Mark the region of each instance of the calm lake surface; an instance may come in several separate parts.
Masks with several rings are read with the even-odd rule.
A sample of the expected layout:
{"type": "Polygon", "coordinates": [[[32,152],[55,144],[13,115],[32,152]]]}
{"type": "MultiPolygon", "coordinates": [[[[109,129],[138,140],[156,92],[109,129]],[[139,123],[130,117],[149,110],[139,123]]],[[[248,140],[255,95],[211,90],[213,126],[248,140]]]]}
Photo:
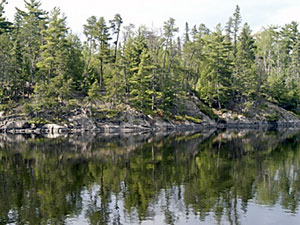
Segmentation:
{"type": "Polygon", "coordinates": [[[300,188],[300,131],[292,130],[267,131],[243,130],[230,130],[220,131],[208,130],[196,134],[146,135],[106,136],[87,134],[83,136],[54,137],[50,138],[0,135],[0,224],[124,224],[256,224],[289,224],[299,224],[300,218],[299,208],[300,188]]]}

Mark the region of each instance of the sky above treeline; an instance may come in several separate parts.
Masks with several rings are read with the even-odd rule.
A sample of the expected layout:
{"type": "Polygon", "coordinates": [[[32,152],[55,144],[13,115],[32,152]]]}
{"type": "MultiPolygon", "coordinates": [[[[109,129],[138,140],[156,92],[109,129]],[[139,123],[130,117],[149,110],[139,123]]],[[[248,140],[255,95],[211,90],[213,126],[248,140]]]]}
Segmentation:
{"type": "MultiPolygon", "coordinates": [[[[83,24],[85,24],[88,17],[94,15],[98,17],[102,16],[108,21],[117,13],[121,14],[125,26],[132,22],[135,26],[144,25],[150,28],[158,28],[162,27],[163,22],[172,17],[176,20],[176,24],[182,33],[186,22],[188,22],[190,27],[203,23],[212,30],[219,22],[224,27],[228,19],[233,13],[237,4],[241,7],[242,23],[246,22],[250,25],[252,30],[257,31],[262,27],[266,27],[269,25],[283,25],[292,21],[300,22],[300,0],[112,0],[86,0],[82,1],[76,0],[39,0],[42,4],[42,9],[49,11],[55,7],[59,7],[63,13],[67,16],[68,25],[74,33],[81,34],[83,29],[83,24]]],[[[8,0],[8,4],[5,9],[5,16],[12,21],[14,17],[15,7],[24,9],[24,0],[8,0]]]]}

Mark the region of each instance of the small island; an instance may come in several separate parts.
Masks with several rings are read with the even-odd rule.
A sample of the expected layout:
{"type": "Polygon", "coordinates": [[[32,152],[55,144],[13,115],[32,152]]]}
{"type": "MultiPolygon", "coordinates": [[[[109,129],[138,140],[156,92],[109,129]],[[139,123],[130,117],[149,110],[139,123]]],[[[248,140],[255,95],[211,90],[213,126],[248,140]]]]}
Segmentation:
{"type": "Polygon", "coordinates": [[[300,126],[300,74],[300,36],[297,22],[292,22],[283,26],[269,26],[253,34],[248,24],[242,22],[239,5],[224,27],[219,25],[211,29],[202,24],[190,26],[187,22],[184,31],[180,33],[174,18],[169,18],[160,29],[149,28],[145,26],[136,27],[132,24],[124,25],[120,13],[109,19],[93,16],[88,18],[83,28],[84,35],[80,38],[68,28],[66,16],[61,13],[59,8],[54,8],[50,13],[42,9],[39,1],[35,0],[25,1],[25,10],[17,9],[14,22],[7,21],[4,11],[6,0],[1,0],[0,8],[0,131],[12,133],[52,133],[89,131],[104,132],[128,132],[182,130],[194,130],[209,127],[237,127],[254,128],[264,126],[275,126],[296,127],[300,126]]]}

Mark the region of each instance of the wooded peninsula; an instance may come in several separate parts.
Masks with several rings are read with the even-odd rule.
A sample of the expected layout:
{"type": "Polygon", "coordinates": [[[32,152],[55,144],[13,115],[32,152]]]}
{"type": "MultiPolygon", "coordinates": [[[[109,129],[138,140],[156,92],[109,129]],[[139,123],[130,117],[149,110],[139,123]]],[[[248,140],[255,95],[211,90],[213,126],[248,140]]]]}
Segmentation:
{"type": "Polygon", "coordinates": [[[249,25],[242,22],[239,5],[223,28],[219,23],[213,30],[202,24],[190,26],[187,22],[184,31],[180,34],[174,18],[170,18],[158,29],[142,26],[136,27],[132,24],[124,25],[120,13],[109,19],[93,16],[89,17],[83,27],[84,38],[80,38],[67,27],[67,19],[57,7],[50,12],[42,10],[40,0],[24,0],[25,10],[17,9],[14,21],[8,21],[5,16],[6,0],[0,0],[0,106],[1,116],[0,129],[42,128],[45,124],[59,124],[60,128],[73,129],[99,129],[105,125],[129,127],[151,128],[159,122],[162,126],[189,125],[211,125],[231,123],[253,124],[262,122],[269,123],[285,122],[290,123],[299,123],[300,107],[300,34],[297,21],[281,26],[268,26],[253,34],[249,25]]]}

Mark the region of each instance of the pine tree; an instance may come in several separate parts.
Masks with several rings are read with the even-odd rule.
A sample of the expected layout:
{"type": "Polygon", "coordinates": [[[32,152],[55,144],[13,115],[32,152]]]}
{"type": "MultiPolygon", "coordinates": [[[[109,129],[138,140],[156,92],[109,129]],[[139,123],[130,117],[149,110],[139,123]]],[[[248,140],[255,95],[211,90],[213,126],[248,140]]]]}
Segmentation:
{"type": "Polygon", "coordinates": [[[233,31],[232,32],[233,24],[233,20],[231,16],[226,24],[225,30],[226,34],[226,40],[230,42],[232,41],[232,37],[233,31]]]}
{"type": "Polygon", "coordinates": [[[11,53],[12,55],[11,49],[13,48],[13,44],[8,34],[3,32],[0,36],[0,103],[2,103],[10,98],[11,94],[10,89],[11,84],[12,86],[11,77],[11,69],[14,65],[11,60],[11,53]]]}
{"type": "Polygon", "coordinates": [[[42,109],[53,110],[57,113],[60,114],[63,108],[62,107],[67,104],[67,99],[68,101],[71,97],[72,87],[72,79],[70,79],[66,81],[62,73],[52,78],[47,82],[46,81],[42,81],[35,85],[35,91],[36,107],[38,110],[42,109]]]}
{"type": "Polygon", "coordinates": [[[67,103],[65,101],[70,100],[73,80],[69,73],[71,69],[67,67],[70,59],[68,51],[70,48],[67,36],[68,29],[66,26],[66,17],[60,17],[60,11],[58,8],[54,8],[51,13],[49,25],[42,33],[44,38],[44,43],[41,47],[42,53],[37,65],[40,70],[42,79],[35,87],[35,96],[38,106],[46,109],[50,109],[54,108],[57,113],[61,112],[61,107],[67,103]]]}
{"type": "Polygon", "coordinates": [[[207,45],[205,63],[205,67],[201,71],[201,75],[197,86],[200,96],[203,100],[209,104],[220,108],[228,103],[231,92],[232,61],[228,57],[228,55],[231,50],[231,44],[224,38],[226,37],[222,35],[222,31],[220,25],[218,25],[215,32],[213,32],[207,41],[207,45]]]}
{"type": "Polygon", "coordinates": [[[255,55],[256,47],[254,43],[254,39],[251,34],[250,26],[246,23],[245,23],[239,36],[239,40],[237,48],[236,63],[235,65],[236,69],[235,85],[236,85],[235,89],[240,97],[243,96],[247,99],[250,96],[254,97],[256,95],[257,81],[255,62],[255,55]]]}
{"type": "Polygon", "coordinates": [[[60,9],[54,8],[51,14],[50,22],[48,28],[42,31],[44,39],[44,43],[41,47],[42,52],[39,60],[37,66],[40,70],[42,79],[47,79],[49,80],[54,77],[61,74],[65,74],[67,68],[66,65],[68,42],[66,37],[68,30],[66,26],[66,17],[60,18],[60,9]]]}
{"type": "Polygon", "coordinates": [[[155,91],[153,81],[154,83],[153,74],[153,70],[155,67],[153,66],[151,58],[147,48],[145,48],[141,54],[140,57],[140,62],[137,68],[130,81],[131,85],[130,100],[134,106],[135,106],[141,109],[149,110],[153,110],[154,108],[155,91]]]}
{"type": "Polygon", "coordinates": [[[29,83],[29,87],[28,94],[31,92],[31,88],[36,80],[39,79],[36,77],[37,69],[36,64],[41,53],[40,47],[43,41],[42,34],[42,30],[46,29],[47,19],[47,14],[44,10],[40,9],[41,5],[40,1],[34,0],[30,0],[29,2],[25,1],[25,7],[26,11],[24,11],[17,9],[18,23],[18,34],[17,39],[20,40],[20,44],[22,47],[24,62],[27,66],[25,71],[25,79],[27,79],[29,83]]]}
{"type": "Polygon", "coordinates": [[[166,73],[168,78],[172,65],[174,56],[173,42],[173,38],[175,35],[179,30],[179,28],[175,26],[175,19],[171,18],[169,18],[169,20],[165,22],[164,21],[163,30],[163,34],[165,38],[165,48],[163,60],[163,66],[162,66],[166,73]],[[166,65],[168,62],[168,68],[166,72],[166,65]]]}
{"type": "Polygon", "coordinates": [[[4,16],[4,5],[7,4],[7,0],[1,0],[0,5],[0,35],[4,33],[10,32],[12,30],[12,26],[13,24],[11,22],[7,21],[7,20],[4,16]]]}
{"type": "Polygon", "coordinates": [[[145,39],[145,38],[141,33],[136,37],[129,38],[124,48],[123,58],[124,76],[125,84],[125,88],[127,95],[131,92],[131,86],[129,82],[140,63],[140,56],[144,50],[147,46],[145,39]]]}
{"type": "Polygon", "coordinates": [[[0,86],[0,103],[1,103],[11,97],[11,93],[12,94],[9,90],[11,90],[12,83],[11,82],[11,75],[12,69],[10,68],[14,66],[14,65],[11,59],[11,55],[12,53],[11,51],[13,44],[10,37],[10,33],[13,29],[13,24],[7,20],[4,16],[4,7],[7,2],[6,0],[1,0],[0,3],[0,86]]]}
{"type": "Polygon", "coordinates": [[[104,90],[104,65],[110,61],[111,61],[111,57],[110,52],[109,45],[108,41],[111,40],[110,34],[109,33],[109,29],[106,24],[104,17],[100,17],[96,24],[96,33],[97,33],[95,38],[97,43],[98,49],[97,57],[99,60],[99,83],[100,91],[103,92],[104,90]]]}
{"type": "Polygon", "coordinates": [[[184,43],[188,43],[190,41],[189,32],[190,32],[188,23],[186,21],[185,27],[184,42],[184,43]]]}
{"type": "Polygon", "coordinates": [[[114,61],[118,60],[117,59],[117,52],[119,40],[121,28],[121,26],[123,22],[122,18],[120,14],[116,14],[114,17],[114,19],[110,21],[111,25],[111,27],[113,30],[113,34],[117,35],[116,36],[116,40],[114,42],[115,47],[114,52],[114,61]]]}
{"type": "Polygon", "coordinates": [[[84,25],[84,30],[83,32],[87,39],[86,43],[87,55],[85,58],[86,58],[84,76],[85,76],[86,82],[90,77],[89,73],[90,65],[92,58],[92,57],[96,50],[96,40],[97,32],[96,28],[97,18],[94,16],[92,16],[87,19],[87,24],[84,25]]]}
{"type": "Polygon", "coordinates": [[[83,77],[85,65],[82,53],[83,49],[81,42],[78,36],[73,34],[69,34],[66,38],[67,41],[66,46],[66,56],[65,60],[66,60],[65,80],[72,79],[73,83],[73,86],[76,91],[80,91],[83,87],[84,77],[83,77]]]}
{"type": "Polygon", "coordinates": [[[232,23],[233,27],[233,51],[234,57],[236,57],[237,49],[237,45],[239,32],[241,21],[240,8],[237,4],[235,11],[233,15],[232,23]]]}

